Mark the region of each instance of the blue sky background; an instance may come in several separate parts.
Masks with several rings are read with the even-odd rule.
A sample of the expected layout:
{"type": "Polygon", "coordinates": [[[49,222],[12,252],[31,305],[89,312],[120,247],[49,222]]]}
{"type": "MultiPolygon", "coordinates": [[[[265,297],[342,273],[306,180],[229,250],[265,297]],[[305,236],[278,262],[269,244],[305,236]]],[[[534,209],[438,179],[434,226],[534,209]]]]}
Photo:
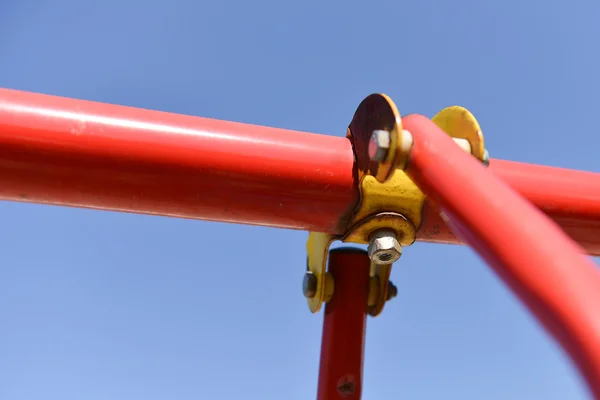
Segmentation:
{"type": "MultiPolygon", "coordinates": [[[[361,98],[377,90],[393,96],[403,114],[417,112],[431,116],[446,105],[459,104],[471,109],[482,124],[492,157],[581,169],[599,171],[597,123],[600,61],[598,50],[600,2],[590,0],[424,1],[279,1],[1,0],[0,5],[0,86],[65,96],[342,136],[361,98]]],[[[24,204],[0,203],[0,400],[298,399],[315,399],[322,316],[310,314],[300,290],[305,264],[305,232],[299,232],[24,204]]],[[[392,274],[400,293],[379,318],[369,320],[366,351],[364,399],[586,399],[588,394],[566,357],[469,248],[418,243],[407,250],[392,274]]]]}

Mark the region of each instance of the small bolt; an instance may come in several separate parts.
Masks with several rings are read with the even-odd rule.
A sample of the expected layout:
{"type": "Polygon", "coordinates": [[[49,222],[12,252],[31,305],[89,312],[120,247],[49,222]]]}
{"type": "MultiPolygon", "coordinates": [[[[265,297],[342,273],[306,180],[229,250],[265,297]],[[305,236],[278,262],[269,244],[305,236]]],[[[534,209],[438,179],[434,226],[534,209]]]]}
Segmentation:
{"type": "Polygon", "coordinates": [[[390,281],[388,282],[387,297],[387,301],[388,301],[396,297],[398,293],[398,290],[396,286],[390,281]]]}
{"type": "Polygon", "coordinates": [[[370,160],[376,162],[380,162],[385,160],[387,156],[389,151],[391,138],[390,137],[390,132],[383,130],[374,130],[371,135],[368,148],[369,156],[370,160]]]}
{"type": "Polygon", "coordinates": [[[402,253],[402,248],[397,239],[395,232],[388,230],[379,230],[372,235],[368,249],[368,253],[369,257],[374,263],[382,265],[392,264],[400,258],[402,253]]]}
{"type": "Polygon", "coordinates": [[[489,166],[490,161],[490,157],[489,153],[487,149],[484,149],[483,158],[482,162],[486,167],[489,166]]]}
{"type": "Polygon", "coordinates": [[[308,272],[304,275],[302,288],[303,290],[303,295],[307,298],[312,298],[316,295],[317,285],[317,278],[310,272],[308,272]]]}

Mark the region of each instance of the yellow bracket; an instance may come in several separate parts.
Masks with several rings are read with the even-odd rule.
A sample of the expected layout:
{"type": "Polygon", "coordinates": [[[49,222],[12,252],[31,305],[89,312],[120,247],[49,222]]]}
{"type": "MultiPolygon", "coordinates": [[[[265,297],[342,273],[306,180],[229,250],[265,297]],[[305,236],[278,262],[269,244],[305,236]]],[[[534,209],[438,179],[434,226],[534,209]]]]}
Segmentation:
{"type": "Polygon", "coordinates": [[[464,139],[468,141],[470,145],[471,154],[481,161],[485,161],[485,150],[483,133],[478,122],[472,113],[463,107],[457,106],[452,106],[444,109],[435,115],[431,120],[450,136],[456,139],[464,139]]]}
{"type": "Polygon", "coordinates": [[[310,232],[307,244],[307,256],[308,254],[307,268],[308,272],[314,276],[314,295],[307,298],[310,311],[314,313],[319,311],[324,301],[328,302],[334,290],[334,282],[329,274],[329,280],[326,270],[327,260],[331,244],[337,239],[337,235],[315,232],[310,232]]]}
{"type": "MultiPolygon", "coordinates": [[[[353,215],[346,234],[339,235],[311,232],[307,242],[308,270],[316,279],[315,296],[307,298],[310,310],[315,313],[319,311],[322,305],[323,301],[327,302],[333,291],[333,279],[327,278],[326,266],[329,249],[332,243],[337,240],[359,244],[368,244],[373,233],[382,229],[389,229],[396,233],[397,239],[402,246],[408,246],[415,242],[417,228],[421,222],[421,212],[425,196],[403,171],[397,170],[393,175],[391,179],[384,183],[379,183],[373,176],[364,176],[360,182],[360,202],[353,215]]],[[[374,316],[380,313],[387,297],[389,276],[391,271],[391,264],[383,266],[371,263],[371,276],[377,279],[379,296],[370,308],[370,314],[374,316]]]]}
{"type": "MultiPolygon", "coordinates": [[[[334,282],[331,276],[327,274],[327,259],[330,246],[336,240],[359,244],[368,244],[373,234],[378,231],[384,229],[393,231],[402,247],[408,246],[415,242],[417,232],[422,220],[422,209],[426,196],[402,170],[408,159],[400,114],[392,100],[383,94],[373,94],[364,99],[359,106],[348,129],[347,136],[352,142],[356,160],[355,165],[360,196],[358,204],[349,218],[349,222],[345,234],[339,235],[311,232],[307,241],[308,273],[312,279],[313,285],[307,296],[310,310],[314,313],[318,312],[324,302],[328,302],[334,291],[334,282]],[[378,163],[369,159],[368,146],[371,135],[374,130],[384,130],[390,132],[389,149],[385,158],[378,163]]],[[[432,120],[453,138],[467,140],[472,155],[483,161],[485,150],[482,132],[476,119],[468,110],[458,106],[453,106],[440,111],[432,120]]],[[[389,280],[392,264],[379,265],[371,262],[371,277],[369,299],[369,315],[374,316],[380,315],[389,296],[389,280]]]]}
{"type": "MultiPolygon", "coordinates": [[[[415,241],[417,229],[421,222],[421,212],[425,196],[403,171],[396,168],[397,164],[402,162],[399,142],[402,132],[401,117],[395,105],[390,98],[384,95],[375,94],[366,98],[358,108],[348,129],[347,137],[353,142],[356,157],[357,177],[360,196],[358,205],[350,217],[346,233],[338,236],[322,233],[310,233],[307,244],[308,262],[308,272],[314,276],[316,284],[308,298],[309,309],[313,312],[318,312],[329,293],[333,292],[333,279],[327,277],[326,266],[329,247],[336,240],[360,244],[368,244],[373,233],[382,229],[394,231],[401,246],[409,246],[415,241]],[[376,129],[390,131],[390,149],[385,160],[376,164],[370,161],[367,146],[372,132],[376,129]]],[[[388,296],[388,285],[391,265],[379,265],[371,263],[371,286],[369,306],[369,313],[374,316],[381,312],[388,296]]]]}

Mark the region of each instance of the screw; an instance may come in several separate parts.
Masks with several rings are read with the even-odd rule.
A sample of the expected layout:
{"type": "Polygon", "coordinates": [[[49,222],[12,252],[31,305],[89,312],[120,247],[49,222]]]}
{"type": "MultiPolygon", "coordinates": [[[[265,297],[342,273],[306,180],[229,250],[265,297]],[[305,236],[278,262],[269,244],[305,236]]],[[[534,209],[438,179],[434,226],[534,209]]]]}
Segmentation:
{"type": "Polygon", "coordinates": [[[388,301],[396,297],[398,293],[398,290],[396,286],[390,281],[388,282],[387,297],[387,301],[388,301]]]}
{"type": "Polygon", "coordinates": [[[397,239],[394,231],[390,230],[379,230],[372,235],[368,249],[369,258],[375,263],[382,265],[391,264],[399,259],[402,253],[402,248],[397,239]]]}
{"type": "Polygon", "coordinates": [[[487,149],[484,149],[483,158],[483,163],[486,167],[489,166],[490,161],[490,157],[489,153],[487,149]]]}
{"type": "Polygon", "coordinates": [[[368,148],[369,156],[370,160],[376,162],[380,162],[385,160],[388,154],[391,140],[390,136],[390,132],[383,130],[374,130],[371,135],[368,148]]]}
{"type": "Polygon", "coordinates": [[[302,284],[303,295],[307,298],[312,298],[316,295],[317,283],[317,278],[310,272],[306,272],[303,279],[303,286],[302,284]]]}

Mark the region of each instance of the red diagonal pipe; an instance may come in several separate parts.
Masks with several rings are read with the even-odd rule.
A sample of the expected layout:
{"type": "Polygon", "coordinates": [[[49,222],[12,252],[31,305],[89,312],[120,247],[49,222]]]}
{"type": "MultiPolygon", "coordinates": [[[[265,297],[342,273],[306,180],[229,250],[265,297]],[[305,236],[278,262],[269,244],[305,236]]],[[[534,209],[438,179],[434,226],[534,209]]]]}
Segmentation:
{"type": "MultiPolygon", "coordinates": [[[[487,171],[483,165],[462,150],[432,121],[420,115],[410,115],[403,120],[403,126],[412,133],[414,140],[406,172],[440,209],[455,233],[478,252],[517,295],[569,354],[585,378],[596,398],[600,399],[600,273],[593,262],[582,254],[583,250],[578,246],[553,222],[500,179],[487,171]]],[[[566,194],[561,198],[557,197],[556,204],[570,195],[566,194]]]]}
{"type": "MultiPolygon", "coordinates": [[[[343,138],[230,122],[4,89],[0,89],[0,199],[120,211],[338,233],[343,230],[344,218],[358,200],[353,174],[353,153],[349,141],[343,138]]],[[[576,171],[496,160],[492,160],[490,169],[551,217],[591,254],[600,255],[600,174],[576,171]]],[[[418,233],[418,240],[454,243],[460,242],[440,219],[436,210],[426,205],[424,222],[418,233]]]]}

